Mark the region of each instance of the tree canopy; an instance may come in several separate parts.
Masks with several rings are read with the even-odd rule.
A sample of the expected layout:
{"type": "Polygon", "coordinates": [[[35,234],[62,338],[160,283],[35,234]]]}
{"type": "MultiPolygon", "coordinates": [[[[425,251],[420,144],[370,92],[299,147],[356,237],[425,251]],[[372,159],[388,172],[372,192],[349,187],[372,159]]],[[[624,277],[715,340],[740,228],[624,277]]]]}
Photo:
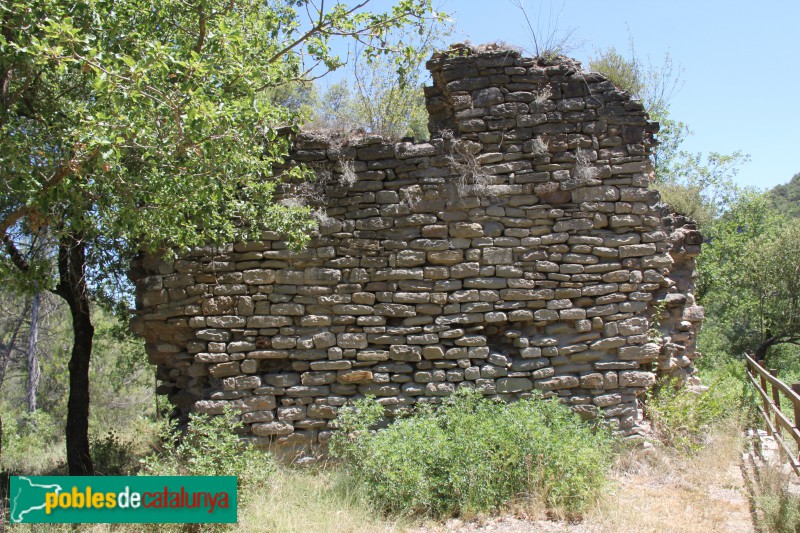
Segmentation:
{"type": "Polygon", "coordinates": [[[777,210],[789,216],[796,217],[800,217],[800,173],[796,173],[788,183],[775,186],[770,191],[770,196],[777,210]]]}
{"type": "Polygon", "coordinates": [[[717,219],[709,230],[698,265],[700,276],[697,294],[706,308],[709,319],[704,327],[708,338],[719,337],[733,354],[751,350],[761,359],[765,358],[768,348],[782,344],[800,345],[800,232],[792,221],[772,208],[769,196],[763,193],[747,192],[736,199],[725,215],[717,219]]]}
{"type": "MultiPolygon", "coordinates": [[[[166,0],[156,3],[139,0],[95,0],[77,3],[60,0],[13,0],[0,6],[0,237],[3,243],[0,276],[14,285],[45,288],[64,298],[72,311],[74,336],[67,435],[68,462],[72,473],[92,473],[85,428],[88,415],[88,368],[93,332],[89,310],[89,295],[108,274],[123,272],[129,256],[139,250],[173,250],[256,235],[262,228],[282,232],[298,246],[308,238],[312,225],[303,208],[278,205],[271,201],[276,182],[272,166],[286,154],[287,145],[278,128],[294,125],[294,114],[270,98],[272,88],[311,79],[343,64],[332,51],[332,41],[343,36],[358,40],[369,57],[391,52],[385,37],[393,28],[420,24],[428,17],[435,17],[429,0],[400,0],[385,14],[363,11],[368,0],[351,6],[306,0],[166,0]]],[[[402,49],[400,67],[416,53],[411,48],[402,49]]]]}

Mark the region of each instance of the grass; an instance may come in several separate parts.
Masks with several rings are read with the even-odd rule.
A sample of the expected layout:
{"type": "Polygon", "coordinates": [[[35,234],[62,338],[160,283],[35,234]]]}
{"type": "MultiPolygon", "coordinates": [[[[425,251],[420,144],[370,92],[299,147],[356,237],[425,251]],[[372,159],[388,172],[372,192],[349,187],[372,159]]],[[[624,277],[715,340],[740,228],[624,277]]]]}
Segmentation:
{"type": "Polygon", "coordinates": [[[739,465],[743,443],[741,429],[735,422],[716,425],[707,435],[707,446],[690,456],[665,446],[633,449],[621,456],[616,466],[616,488],[605,496],[586,516],[585,525],[597,527],[601,531],[646,531],[700,533],[720,531],[744,532],[753,530],[739,465]]]}
{"type": "Polygon", "coordinates": [[[775,533],[794,533],[800,530],[800,487],[798,478],[795,474],[787,469],[767,464],[757,470],[752,488],[753,492],[753,504],[759,521],[767,531],[775,533]]]}
{"type": "Polygon", "coordinates": [[[326,532],[385,532],[404,531],[414,523],[406,519],[383,517],[369,505],[364,494],[344,477],[340,471],[333,469],[314,469],[306,471],[282,468],[273,478],[266,491],[250,496],[240,510],[240,530],[253,532],[270,531],[291,533],[326,532]]]}
{"type": "Polygon", "coordinates": [[[231,531],[296,533],[321,532],[363,533],[404,531],[416,524],[408,519],[385,518],[368,504],[364,496],[337,469],[319,468],[302,470],[281,466],[270,478],[268,483],[258,487],[245,487],[240,493],[238,517],[240,521],[235,525],[127,524],[45,525],[7,525],[8,531],[19,532],[60,531],[76,531],[138,533],[142,531],[165,532],[231,531]]]}

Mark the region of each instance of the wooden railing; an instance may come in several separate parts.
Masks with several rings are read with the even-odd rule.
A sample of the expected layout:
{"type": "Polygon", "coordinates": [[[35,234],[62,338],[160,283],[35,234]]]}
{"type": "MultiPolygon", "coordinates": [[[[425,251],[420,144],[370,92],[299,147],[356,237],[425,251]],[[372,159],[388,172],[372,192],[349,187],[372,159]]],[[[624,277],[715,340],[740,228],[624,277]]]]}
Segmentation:
{"type": "Polygon", "coordinates": [[[764,368],[763,363],[755,360],[750,355],[745,354],[748,378],[759,394],[761,401],[757,408],[766,424],[768,434],[773,437],[780,446],[796,474],[800,475],[800,458],[797,453],[790,448],[784,436],[783,430],[794,439],[796,446],[800,449],[800,397],[800,383],[795,383],[790,386],[777,378],[777,370],[764,368]],[[787,398],[793,407],[793,412],[791,418],[781,410],[781,396],[787,398]]]}

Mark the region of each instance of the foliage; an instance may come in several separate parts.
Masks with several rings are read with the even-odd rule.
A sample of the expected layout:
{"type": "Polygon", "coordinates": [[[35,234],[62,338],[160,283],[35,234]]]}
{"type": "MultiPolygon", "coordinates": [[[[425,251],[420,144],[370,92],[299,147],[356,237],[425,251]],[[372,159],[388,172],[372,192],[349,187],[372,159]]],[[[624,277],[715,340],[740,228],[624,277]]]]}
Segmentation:
{"type": "MultiPolygon", "coordinates": [[[[33,297],[29,294],[12,291],[4,287],[0,291],[0,390],[5,398],[11,402],[25,403],[26,388],[24,383],[29,373],[29,338],[31,327],[31,311],[33,297]]],[[[38,323],[38,339],[36,347],[40,367],[48,368],[52,365],[53,359],[62,355],[69,336],[63,308],[59,299],[43,292],[40,296],[40,309],[38,323]]],[[[39,383],[37,398],[46,402],[61,394],[53,390],[53,376],[45,375],[39,383]]]]}
{"type": "MultiPolygon", "coordinates": [[[[142,339],[135,338],[127,329],[127,324],[102,306],[98,305],[93,310],[96,329],[94,356],[90,373],[90,385],[94,399],[93,408],[90,414],[90,428],[102,432],[109,427],[122,427],[129,425],[130,421],[153,413],[153,368],[147,362],[142,339]]],[[[63,427],[65,421],[68,380],[69,347],[71,342],[68,311],[57,298],[47,298],[48,305],[52,304],[43,322],[39,345],[42,376],[38,394],[39,408],[52,417],[56,426],[63,427]]],[[[0,384],[0,392],[9,410],[16,412],[16,406],[24,405],[25,386],[24,379],[27,370],[25,356],[11,361],[5,378],[0,384]]],[[[8,308],[8,321],[13,319],[14,309],[8,308]]],[[[20,296],[13,301],[22,303],[26,297],[20,296]]],[[[27,335],[27,324],[23,324],[22,334],[27,335]]],[[[24,307],[18,310],[25,313],[24,307]]]]}
{"type": "MultiPolygon", "coordinates": [[[[0,227],[4,236],[19,222],[32,232],[77,232],[92,240],[97,262],[126,244],[156,249],[231,240],[246,229],[257,230],[259,225],[242,226],[241,221],[259,221],[270,229],[285,231],[297,243],[307,238],[308,228],[301,212],[272,204],[272,165],[285,154],[286,145],[280,142],[275,128],[292,123],[292,115],[266,92],[303,79],[309,62],[334,69],[343,63],[330,52],[330,40],[337,35],[352,35],[366,43],[362,53],[371,58],[386,52],[387,31],[419,19],[431,9],[425,0],[403,0],[387,14],[359,12],[339,4],[304,24],[298,8],[314,8],[306,2],[264,3],[255,1],[198,3],[193,10],[178,1],[160,2],[156,8],[136,0],[80,4],[51,0],[41,3],[11,2],[3,19],[2,64],[10,83],[0,111],[0,163],[3,167],[4,200],[0,204],[0,227]]],[[[413,49],[402,47],[403,54],[413,55],[413,49]]]]}
{"type": "Polygon", "coordinates": [[[667,378],[661,380],[651,391],[646,403],[646,410],[661,441],[683,453],[696,452],[704,447],[712,426],[737,417],[743,422],[749,414],[747,408],[751,400],[745,387],[743,363],[729,358],[726,362],[718,361],[714,368],[701,374],[708,390],[684,386],[679,386],[675,380],[667,378]]]}
{"type": "MultiPolygon", "coordinates": [[[[277,204],[271,200],[278,178],[272,169],[287,153],[288,140],[277,132],[281,126],[293,126],[297,114],[276,104],[270,91],[290,83],[308,81],[314,69],[333,70],[343,64],[330,50],[332,39],[348,36],[364,43],[368,58],[389,52],[384,46],[389,30],[418,23],[432,11],[430,0],[401,0],[387,13],[372,13],[338,3],[332,6],[301,0],[270,2],[165,0],[156,4],[135,0],[82,2],[16,0],[3,3],[0,34],[0,161],[3,195],[0,199],[0,278],[21,289],[44,288],[66,300],[72,313],[74,338],[70,371],[67,428],[68,463],[73,474],[92,474],[88,439],[89,373],[93,336],[89,294],[111,287],[130,289],[123,278],[132,255],[142,250],[170,253],[193,246],[258,236],[263,229],[281,232],[294,247],[306,242],[314,226],[305,207],[277,204]]],[[[300,166],[287,171],[291,178],[307,174],[300,166]]],[[[414,54],[407,46],[402,57],[414,54]]]]}
{"type": "Polygon", "coordinates": [[[788,183],[775,186],[768,192],[773,202],[776,210],[790,217],[800,217],[800,173],[794,175],[788,183]]]}
{"type": "Polygon", "coordinates": [[[718,216],[724,213],[741,193],[733,179],[738,171],[738,167],[749,158],[740,152],[725,155],[714,152],[707,155],[680,152],[661,166],[661,173],[653,187],[660,192],[662,201],[679,213],[689,217],[695,221],[701,229],[706,230],[718,216]]]}
{"type": "Polygon", "coordinates": [[[188,475],[211,476],[231,475],[238,476],[240,485],[261,485],[274,473],[275,465],[270,456],[241,440],[236,432],[243,427],[240,419],[229,409],[224,415],[214,416],[198,414],[192,414],[186,431],[181,434],[175,424],[166,423],[162,426],[160,449],[142,460],[142,475],[188,475]]]}
{"type": "MultiPolygon", "coordinates": [[[[629,35],[629,44],[628,57],[617,51],[615,47],[611,47],[589,60],[589,65],[592,70],[602,73],[618,87],[626,91],[640,100],[651,115],[660,119],[667,118],[670,101],[682,85],[681,77],[682,69],[675,66],[670,53],[665,53],[663,63],[656,65],[649,61],[646,63],[637,55],[632,38],[629,35]]],[[[683,123],[678,123],[677,127],[672,128],[676,133],[685,132],[687,128],[683,123]]]]}
{"type": "Polygon", "coordinates": [[[714,334],[725,338],[731,354],[747,350],[754,351],[760,357],[766,356],[768,348],[783,343],[797,344],[800,340],[798,332],[798,306],[800,302],[800,231],[789,221],[772,209],[769,196],[761,193],[746,192],[734,202],[726,214],[715,221],[706,234],[710,241],[706,244],[698,262],[700,277],[697,294],[707,311],[709,318],[704,335],[714,334]]]}
{"type": "Polygon", "coordinates": [[[670,53],[666,53],[663,62],[659,65],[643,61],[637,56],[632,39],[629,43],[629,58],[625,56],[612,47],[600,53],[589,61],[590,68],[603,74],[616,85],[641,100],[651,119],[660,123],[659,142],[654,148],[652,158],[655,174],[654,188],[658,190],[664,203],[668,205],[676,212],[693,218],[703,230],[718,216],[724,212],[739,193],[733,180],[740,166],[749,160],[748,156],[738,151],[728,155],[712,152],[707,155],[691,153],[681,149],[682,143],[692,132],[685,123],[671,118],[669,110],[670,100],[681,85],[681,69],[674,66],[670,53]]]}
{"type": "MultiPolygon", "coordinates": [[[[94,308],[95,314],[96,332],[94,349],[95,353],[90,371],[91,389],[94,404],[90,414],[90,428],[99,433],[110,427],[123,428],[134,420],[154,415],[155,407],[155,383],[153,366],[148,362],[143,340],[130,332],[126,322],[99,305],[94,308]]],[[[60,389],[65,392],[68,388],[65,369],[66,359],[62,356],[60,367],[60,389]]]]}
{"type": "Polygon", "coordinates": [[[413,48],[414,52],[401,55],[403,59],[399,66],[388,56],[370,56],[364,53],[364,47],[358,44],[354,49],[348,79],[330,86],[319,101],[317,108],[309,123],[312,128],[346,131],[356,129],[397,140],[407,136],[420,141],[429,137],[427,126],[428,117],[423,90],[425,71],[421,65],[437,48],[442,46],[446,37],[451,33],[452,28],[444,18],[433,18],[421,27],[418,32],[394,31],[387,35],[387,46],[391,49],[398,49],[401,45],[413,48]]]}
{"type": "Polygon", "coordinates": [[[2,418],[2,456],[0,456],[0,471],[14,475],[46,475],[59,470],[63,464],[63,454],[59,453],[62,442],[59,433],[60,427],[52,416],[42,410],[38,410],[32,413],[11,411],[4,402],[0,407],[0,414],[2,418]]]}
{"type": "Polygon", "coordinates": [[[761,242],[751,240],[743,254],[743,286],[754,295],[763,332],[763,341],[757,352],[767,342],[769,346],[785,343],[800,345],[800,229],[796,224],[788,223],[772,229],[761,242]]]}
{"type": "MultiPolygon", "coordinates": [[[[42,377],[38,393],[38,409],[32,416],[24,413],[26,358],[13,357],[0,387],[0,412],[4,425],[3,468],[22,474],[60,473],[64,463],[64,440],[61,434],[66,421],[66,392],[68,388],[68,371],[70,336],[67,311],[57,298],[46,298],[48,308],[42,323],[39,347],[42,377]]],[[[150,433],[147,417],[153,415],[153,370],[147,363],[141,340],[132,338],[124,329],[125,325],[108,311],[99,306],[94,309],[97,326],[96,347],[90,375],[90,385],[94,400],[89,422],[92,443],[104,449],[93,451],[93,458],[99,459],[98,470],[103,473],[124,467],[130,471],[134,455],[145,445],[150,433]],[[114,437],[119,449],[115,450],[112,441],[99,437],[107,432],[109,428],[122,428],[114,437]]],[[[16,311],[23,314],[27,312],[22,304],[27,297],[22,294],[9,300],[20,304],[16,311]]],[[[10,306],[1,310],[4,318],[13,322],[15,310],[10,306]]],[[[27,335],[27,324],[23,324],[22,334],[27,335]]]]}
{"type": "Polygon", "coordinates": [[[602,428],[590,428],[565,406],[555,400],[544,400],[538,397],[509,404],[484,398],[479,392],[463,388],[450,397],[437,409],[422,407],[409,417],[397,420],[387,428],[375,431],[369,430],[383,411],[374,401],[365,400],[342,412],[337,422],[340,428],[332,440],[332,454],[344,460],[344,467],[352,478],[364,486],[371,500],[383,510],[394,513],[418,513],[436,516],[467,515],[499,509],[516,498],[541,499],[551,512],[577,517],[602,491],[613,456],[610,435],[602,428]]]}

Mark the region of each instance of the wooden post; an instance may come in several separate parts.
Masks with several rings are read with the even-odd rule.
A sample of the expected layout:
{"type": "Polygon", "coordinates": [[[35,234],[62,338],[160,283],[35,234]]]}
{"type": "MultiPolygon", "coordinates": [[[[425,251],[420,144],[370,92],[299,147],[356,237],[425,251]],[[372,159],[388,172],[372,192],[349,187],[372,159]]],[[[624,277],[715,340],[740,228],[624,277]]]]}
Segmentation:
{"type": "MultiPolygon", "coordinates": [[[[800,404],[793,401],[794,411],[794,427],[800,429],[800,404]]],[[[793,383],[791,386],[792,390],[800,396],[800,383],[793,383]]],[[[798,453],[798,462],[800,462],[800,453],[798,453]]]]}
{"type": "MultiPolygon", "coordinates": [[[[768,389],[767,388],[767,380],[763,375],[759,373],[759,377],[761,388],[764,393],[762,396],[762,401],[763,405],[764,413],[766,420],[765,422],[769,422],[770,410],[769,402],[766,397],[768,389]]],[[[772,432],[770,428],[770,424],[766,423],[766,430],[768,435],[772,437],[772,432]]],[[[763,367],[764,364],[763,361],[758,361],[758,364],[763,367]]]]}
{"type": "MultiPolygon", "coordinates": [[[[773,384],[771,384],[772,396],[772,400],[776,411],[774,415],[774,423],[776,431],[780,432],[780,420],[779,416],[776,412],[781,410],[780,396],[780,392],[778,388],[773,384]]],[[[769,374],[776,378],[778,373],[777,369],[769,369],[769,374]]]]}

